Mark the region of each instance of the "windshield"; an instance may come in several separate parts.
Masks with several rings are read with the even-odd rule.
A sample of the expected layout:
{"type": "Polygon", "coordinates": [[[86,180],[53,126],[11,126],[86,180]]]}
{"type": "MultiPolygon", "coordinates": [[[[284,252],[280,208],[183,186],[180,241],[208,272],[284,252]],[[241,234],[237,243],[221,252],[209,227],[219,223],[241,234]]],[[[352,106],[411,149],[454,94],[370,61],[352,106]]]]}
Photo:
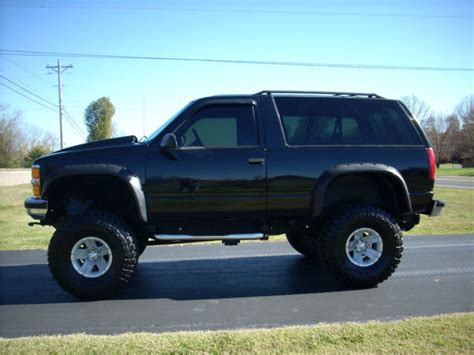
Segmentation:
{"type": "Polygon", "coordinates": [[[191,102],[186,105],[180,110],[156,129],[151,135],[146,137],[146,139],[144,139],[144,142],[149,142],[153,140],[155,138],[176,118],[190,106],[193,102],[191,102]]]}

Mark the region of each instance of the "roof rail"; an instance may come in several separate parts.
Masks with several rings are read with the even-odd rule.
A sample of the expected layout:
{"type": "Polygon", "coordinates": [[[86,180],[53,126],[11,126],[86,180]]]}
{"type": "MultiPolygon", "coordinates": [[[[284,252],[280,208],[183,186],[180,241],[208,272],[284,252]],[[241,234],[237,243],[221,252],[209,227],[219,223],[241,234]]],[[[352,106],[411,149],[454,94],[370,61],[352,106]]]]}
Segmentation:
{"type": "Polygon", "coordinates": [[[370,98],[384,98],[374,93],[368,93],[346,92],[342,92],[320,91],[298,91],[276,90],[265,90],[254,94],[257,95],[261,95],[284,94],[293,94],[314,95],[318,95],[341,96],[346,96],[350,97],[363,96],[370,98]]]}

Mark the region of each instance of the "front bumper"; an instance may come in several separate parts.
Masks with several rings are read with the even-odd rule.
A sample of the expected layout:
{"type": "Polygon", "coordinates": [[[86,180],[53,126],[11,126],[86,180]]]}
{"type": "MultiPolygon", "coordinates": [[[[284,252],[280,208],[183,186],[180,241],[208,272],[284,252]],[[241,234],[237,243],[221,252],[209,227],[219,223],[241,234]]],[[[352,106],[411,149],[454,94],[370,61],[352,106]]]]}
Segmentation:
{"type": "Polygon", "coordinates": [[[439,200],[433,200],[430,205],[427,211],[427,214],[431,217],[439,216],[442,212],[446,205],[445,201],[439,200]]]}
{"type": "Polygon", "coordinates": [[[44,199],[37,198],[31,197],[29,197],[25,200],[24,205],[27,210],[27,213],[34,219],[42,220],[45,219],[48,211],[48,201],[44,199]]]}

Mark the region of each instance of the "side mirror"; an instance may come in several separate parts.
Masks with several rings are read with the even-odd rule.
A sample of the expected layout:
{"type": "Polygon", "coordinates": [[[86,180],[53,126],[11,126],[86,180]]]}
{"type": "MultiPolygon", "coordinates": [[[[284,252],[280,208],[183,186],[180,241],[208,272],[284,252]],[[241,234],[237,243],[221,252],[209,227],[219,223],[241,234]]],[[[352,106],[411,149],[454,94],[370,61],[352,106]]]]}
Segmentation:
{"type": "Polygon", "coordinates": [[[171,150],[176,149],[178,145],[176,136],[172,133],[167,133],[163,138],[160,144],[161,149],[164,150],[171,150]]]}

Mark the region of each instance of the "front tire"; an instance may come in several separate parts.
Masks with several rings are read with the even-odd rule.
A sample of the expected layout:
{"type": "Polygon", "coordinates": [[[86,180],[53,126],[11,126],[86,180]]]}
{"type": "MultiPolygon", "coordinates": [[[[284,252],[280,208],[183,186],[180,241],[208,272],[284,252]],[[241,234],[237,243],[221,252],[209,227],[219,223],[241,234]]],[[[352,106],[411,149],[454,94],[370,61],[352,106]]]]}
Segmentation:
{"type": "Polygon", "coordinates": [[[79,216],[68,219],[55,232],[49,245],[48,254],[49,267],[54,278],[64,290],[81,299],[88,300],[107,298],[116,293],[131,277],[138,261],[138,251],[135,239],[126,225],[114,215],[103,212],[89,212],[79,216]]]}
{"type": "Polygon", "coordinates": [[[349,206],[341,211],[325,224],[320,240],[320,257],[322,262],[334,277],[349,287],[360,288],[374,287],[388,278],[396,269],[401,259],[403,251],[402,238],[400,228],[391,215],[380,208],[370,205],[359,204],[349,206]]]}

